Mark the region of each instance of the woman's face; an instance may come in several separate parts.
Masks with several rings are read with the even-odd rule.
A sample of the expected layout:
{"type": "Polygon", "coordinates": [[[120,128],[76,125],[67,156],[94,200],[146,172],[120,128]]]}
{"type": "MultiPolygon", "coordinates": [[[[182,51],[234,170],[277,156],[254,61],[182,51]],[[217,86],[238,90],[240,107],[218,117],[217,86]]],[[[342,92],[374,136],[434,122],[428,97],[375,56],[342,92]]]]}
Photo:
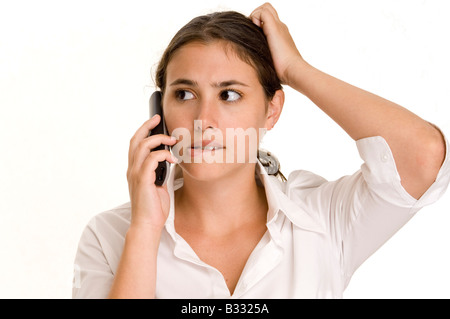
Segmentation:
{"type": "Polygon", "coordinates": [[[168,130],[172,135],[180,137],[180,141],[172,150],[179,159],[184,171],[197,179],[210,180],[228,174],[232,170],[252,162],[256,163],[256,153],[263,130],[272,128],[278,116],[274,117],[272,103],[267,100],[254,68],[240,59],[230,47],[220,40],[209,44],[191,43],[178,49],[167,66],[165,93],[163,99],[164,114],[168,130]]]}

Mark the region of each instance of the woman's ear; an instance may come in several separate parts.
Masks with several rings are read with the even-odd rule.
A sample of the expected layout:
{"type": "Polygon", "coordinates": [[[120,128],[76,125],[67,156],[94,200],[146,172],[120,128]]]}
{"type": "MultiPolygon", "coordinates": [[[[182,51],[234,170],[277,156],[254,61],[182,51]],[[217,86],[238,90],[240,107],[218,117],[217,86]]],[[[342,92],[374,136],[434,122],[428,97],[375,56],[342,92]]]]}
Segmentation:
{"type": "Polygon", "coordinates": [[[271,130],[277,122],[281,114],[281,112],[283,108],[285,96],[283,90],[277,90],[274,95],[271,101],[268,102],[268,107],[266,121],[266,128],[267,130],[271,130]]]}

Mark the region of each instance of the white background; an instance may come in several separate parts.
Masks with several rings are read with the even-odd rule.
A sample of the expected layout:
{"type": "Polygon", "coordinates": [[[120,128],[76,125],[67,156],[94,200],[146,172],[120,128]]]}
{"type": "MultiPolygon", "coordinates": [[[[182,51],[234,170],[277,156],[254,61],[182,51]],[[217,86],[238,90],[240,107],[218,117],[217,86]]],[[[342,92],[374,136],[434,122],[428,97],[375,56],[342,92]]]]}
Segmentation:
{"type": "MultiPolygon", "coordinates": [[[[96,214],[128,201],[126,176],[128,143],[135,131],[148,117],[148,98],[153,90],[152,73],[161,54],[176,31],[195,16],[227,8],[247,15],[263,2],[246,0],[208,1],[0,1],[0,294],[0,298],[70,298],[74,258],[79,238],[86,223],[96,214]]],[[[450,134],[450,95],[448,75],[450,71],[448,32],[450,28],[448,0],[432,0],[335,1],[331,0],[279,1],[273,0],[273,4],[291,31],[302,54],[308,62],[325,72],[398,103],[439,126],[446,134],[450,134]]],[[[450,298],[450,192],[438,202],[424,209],[356,272],[345,294],[345,298],[450,298]]],[[[279,123],[265,138],[263,146],[278,155],[286,176],[294,169],[310,170],[330,180],[355,172],[361,164],[354,142],[331,120],[301,94],[286,87],[286,104],[279,123]]]]}

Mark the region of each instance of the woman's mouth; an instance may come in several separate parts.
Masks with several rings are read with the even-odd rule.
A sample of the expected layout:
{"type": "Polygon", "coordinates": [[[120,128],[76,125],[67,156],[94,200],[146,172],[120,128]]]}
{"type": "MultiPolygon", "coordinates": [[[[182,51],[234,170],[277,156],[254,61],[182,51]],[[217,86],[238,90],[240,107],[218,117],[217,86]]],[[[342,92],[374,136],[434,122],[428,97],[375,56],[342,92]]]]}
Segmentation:
{"type": "Polygon", "coordinates": [[[212,140],[203,140],[202,143],[191,144],[191,146],[189,149],[191,156],[194,156],[202,154],[205,152],[209,152],[216,151],[226,148],[224,146],[216,141],[212,140]]]}
{"type": "Polygon", "coordinates": [[[191,149],[193,149],[200,150],[198,149],[205,150],[209,150],[209,151],[218,149],[222,149],[224,147],[212,146],[207,146],[205,147],[191,147],[191,149]]]}

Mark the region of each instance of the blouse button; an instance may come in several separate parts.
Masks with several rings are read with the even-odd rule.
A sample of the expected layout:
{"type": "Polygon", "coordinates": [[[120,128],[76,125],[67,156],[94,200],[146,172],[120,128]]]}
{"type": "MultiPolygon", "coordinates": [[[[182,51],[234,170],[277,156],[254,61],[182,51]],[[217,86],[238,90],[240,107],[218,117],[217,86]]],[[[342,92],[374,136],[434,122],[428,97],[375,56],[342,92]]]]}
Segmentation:
{"type": "Polygon", "coordinates": [[[389,156],[385,153],[383,155],[382,153],[381,160],[384,164],[385,163],[389,160],[389,156]]]}

